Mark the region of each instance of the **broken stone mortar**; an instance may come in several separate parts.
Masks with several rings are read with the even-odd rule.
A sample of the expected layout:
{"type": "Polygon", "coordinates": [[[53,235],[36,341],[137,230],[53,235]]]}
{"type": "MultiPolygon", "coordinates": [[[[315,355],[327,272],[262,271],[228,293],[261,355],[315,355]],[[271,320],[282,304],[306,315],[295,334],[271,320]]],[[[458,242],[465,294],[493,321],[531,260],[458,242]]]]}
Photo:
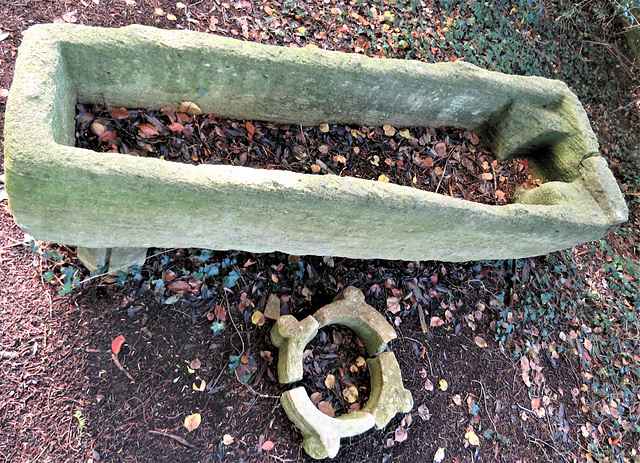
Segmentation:
{"type": "Polygon", "coordinates": [[[394,330],[381,314],[365,302],[364,294],[355,287],[347,287],[330,303],[300,322],[290,315],[283,316],[278,319],[271,332],[272,343],[279,349],[278,372],[279,382],[285,384],[301,380],[303,376],[303,353],[306,346],[316,335],[320,327],[336,324],[343,325],[352,329],[364,344],[369,354],[377,357],[367,360],[370,373],[371,387],[370,397],[362,411],[335,418],[325,415],[313,404],[304,388],[300,386],[282,394],[282,405],[287,415],[303,435],[303,447],[310,456],[317,459],[335,457],[339,450],[340,438],[356,436],[374,427],[382,430],[398,412],[408,413],[414,405],[411,394],[403,385],[401,371],[395,356],[392,352],[384,352],[388,342],[397,337],[394,330]]]}
{"type": "Polygon", "coordinates": [[[106,248],[133,248],[124,253],[111,251],[111,258],[131,252],[131,263],[139,262],[146,248],[197,248],[369,258],[456,261],[516,258],[543,254],[600,238],[627,218],[627,207],[597,143],[582,105],[564,83],[543,78],[515,76],[486,71],[464,62],[427,64],[415,61],[370,58],[360,55],[305,48],[296,49],[251,43],[196,32],[162,30],[136,25],[114,30],[61,24],[33,25],[24,35],[7,104],[5,124],[6,188],[16,223],[34,238],[92,249],[80,253],[89,267],[108,263],[106,248]],[[103,103],[116,106],[143,107],[179,106],[181,100],[195,102],[204,112],[232,118],[307,125],[332,124],[414,126],[450,126],[479,132],[496,158],[525,157],[546,182],[539,188],[520,193],[513,204],[499,206],[484,205],[416,189],[376,181],[217,165],[189,165],[116,153],[98,153],[75,147],[75,105],[103,103]]]}

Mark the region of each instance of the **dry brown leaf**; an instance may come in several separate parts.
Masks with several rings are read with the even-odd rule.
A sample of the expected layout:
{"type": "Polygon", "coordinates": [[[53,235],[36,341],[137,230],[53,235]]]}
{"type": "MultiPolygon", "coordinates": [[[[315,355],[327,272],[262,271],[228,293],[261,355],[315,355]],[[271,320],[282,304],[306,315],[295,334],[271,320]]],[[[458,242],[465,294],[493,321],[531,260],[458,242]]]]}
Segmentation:
{"type": "Polygon", "coordinates": [[[343,396],[347,402],[351,404],[352,403],[356,402],[358,398],[358,391],[356,387],[355,386],[351,386],[347,388],[345,388],[342,392],[343,396]]]}
{"type": "Polygon", "coordinates": [[[193,370],[197,370],[201,368],[202,364],[202,362],[197,358],[196,358],[190,362],[189,367],[193,370]]]}
{"type": "Polygon", "coordinates": [[[122,107],[110,107],[109,110],[112,116],[116,119],[125,119],[129,117],[129,113],[127,112],[126,108],[122,107]]]}
{"type": "Polygon", "coordinates": [[[167,126],[168,129],[175,132],[182,132],[184,131],[184,127],[181,123],[177,122],[175,122],[167,126]]]}
{"type": "Polygon", "coordinates": [[[319,410],[326,415],[330,417],[335,417],[335,413],[333,408],[331,404],[330,403],[325,401],[322,401],[317,404],[319,410]]]}
{"type": "Polygon", "coordinates": [[[138,129],[140,133],[140,135],[146,136],[150,136],[159,135],[159,133],[153,125],[146,123],[145,124],[141,124],[137,126],[138,129]]]}
{"type": "Polygon", "coordinates": [[[487,346],[487,344],[485,340],[480,336],[475,336],[474,339],[475,344],[482,348],[486,348],[487,346]]]}
{"type": "Polygon", "coordinates": [[[333,389],[335,385],[335,376],[331,374],[328,374],[326,378],[324,383],[327,388],[329,389],[333,389]]]}
{"type": "Polygon", "coordinates": [[[324,123],[322,124],[320,124],[319,128],[322,133],[328,133],[330,129],[328,124],[324,123]]]}
{"type": "Polygon", "coordinates": [[[436,144],[435,148],[434,148],[437,155],[441,157],[445,157],[447,156],[447,152],[446,145],[444,142],[439,142],[441,143],[436,144]]]}
{"type": "Polygon", "coordinates": [[[185,101],[181,101],[180,104],[179,108],[179,112],[181,112],[185,113],[189,115],[194,115],[201,114],[202,112],[198,105],[192,102],[185,101]]]}
{"type": "Polygon", "coordinates": [[[387,311],[388,311],[394,314],[398,313],[401,309],[400,305],[400,301],[398,297],[389,297],[386,302],[387,306],[387,311]]]}
{"type": "Polygon", "coordinates": [[[167,287],[174,292],[180,294],[188,292],[191,290],[191,286],[185,281],[175,281],[167,287]]]}
{"type": "Polygon", "coordinates": [[[399,426],[395,431],[394,440],[399,443],[404,441],[407,439],[408,435],[407,431],[401,426],[399,426]]]}
{"type": "Polygon", "coordinates": [[[122,335],[118,335],[112,342],[112,343],[111,347],[114,354],[118,355],[121,349],[121,347],[124,343],[126,338],[122,335]]]}
{"type": "Polygon", "coordinates": [[[184,421],[184,427],[190,432],[198,428],[201,422],[201,415],[198,413],[187,416],[184,421]]]}
{"type": "Polygon", "coordinates": [[[430,326],[432,327],[436,327],[441,326],[445,324],[444,320],[443,320],[439,317],[432,317],[430,321],[430,326]]]}
{"type": "Polygon", "coordinates": [[[278,296],[274,294],[270,294],[266,304],[265,311],[264,313],[265,317],[273,320],[277,320],[280,316],[280,300],[278,296]]]}

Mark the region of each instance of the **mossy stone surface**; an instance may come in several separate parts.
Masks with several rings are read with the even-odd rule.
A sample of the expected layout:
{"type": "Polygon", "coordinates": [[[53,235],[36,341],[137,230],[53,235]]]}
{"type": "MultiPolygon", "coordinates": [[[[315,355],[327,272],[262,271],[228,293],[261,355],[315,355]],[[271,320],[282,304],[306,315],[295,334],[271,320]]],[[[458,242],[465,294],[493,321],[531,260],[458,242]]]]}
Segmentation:
{"type": "Polygon", "coordinates": [[[564,83],[546,79],[492,73],[462,62],[431,64],[401,60],[385,60],[329,51],[269,46],[187,31],[169,31],[140,26],[111,29],[57,24],[34,26],[25,32],[7,105],[5,125],[5,171],[9,203],[17,224],[37,239],[91,248],[188,247],[368,258],[458,261],[513,258],[540,255],[601,237],[628,217],[625,203],[609,169],[596,168],[587,160],[598,156],[598,146],[582,106],[564,83]],[[453,126],[477,130],[488,135],[501,158],[533,154],[549,182],[545,194],[523,194],[521,202],[500,207],[473,203],[415,189],[362,179],[310,175],[227,166],[192,166],[114,153],[97,153],[73,147],[75,103],[102,103],[104,97],[108,104],[128,107],[178,105],[181,100],[196,102],[204,111],[235,118],[304,124],[333,123],[406,126],[453,126]],[[600,197],[592,196],[592,181],[603,187],[600,197]]]}

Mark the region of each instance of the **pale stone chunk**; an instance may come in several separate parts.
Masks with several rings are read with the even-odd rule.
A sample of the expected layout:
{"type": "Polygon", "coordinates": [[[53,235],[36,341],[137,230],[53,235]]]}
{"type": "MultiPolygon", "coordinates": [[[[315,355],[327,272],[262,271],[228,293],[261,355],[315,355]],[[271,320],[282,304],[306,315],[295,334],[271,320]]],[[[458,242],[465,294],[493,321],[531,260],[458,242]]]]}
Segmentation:
{"type": "Polygon", "coordinates": [[[335,324],[345,326],[353,330],[364,344],[370,356],[376,355],[385,350],[388,342],[397,337],[394,329],[377,310],[365,302],[364,295],[360,290],[354,287],[347,287],[337,295],[333,302],[319,309],[313,316],[319,322],[319,328],[335,324]]]}
{"type": "Polygon", "coordinates": [[[303,387],[298,387],[282,394],[282,405],[287,415],[304,436],[303,445],[306,452],[314,459],[331,458],[335,457],[340,449],[340,438],[356,436],[372,428],[375,424],[374,416],[367,412],[356,412],[336,418],[332,418],[324,414],[314,405],[303,387]]]}
{"type": "Polygon", "coordinates": [[[367,360],[371,381],[371,395],[362,411],[371,413],[375,416],[376,428],[380,429],[386,426],[393,417],[399,412],[407,413],[413,408],[413,399],[410,391],[404,388],[400,368],[395,355],[391,352],[384,352],[375,358],[367,360]]]}
{"type": "Polygon", "coordinates": [[[305,346],[315,337],[318,331],[318,323],[314,317],[310,316],[299,322],[293,315],[285,315],[280,317],[274,326],[270,334],[272,343],[279,349],[278,358],[278,376],[279,382],[284,384],[294,382],[303,378],[303,354],[305,346]]]}

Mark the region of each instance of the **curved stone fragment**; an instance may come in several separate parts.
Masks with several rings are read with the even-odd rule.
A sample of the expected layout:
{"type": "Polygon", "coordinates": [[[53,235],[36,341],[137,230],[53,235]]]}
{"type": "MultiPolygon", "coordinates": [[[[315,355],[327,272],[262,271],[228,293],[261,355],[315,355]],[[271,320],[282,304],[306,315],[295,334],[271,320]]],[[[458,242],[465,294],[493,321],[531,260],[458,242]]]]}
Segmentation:
{"type": "Polygon", "coordinates": [[[384,351],[388,342],[397,337],[395,331],[382,314],[365,302],[364,295],[360,290],[354,287],[347,287],[337,295],[333,302],[319,309],[313,316],[319,322],[319,328],[329,325],[336,324],[343,325],[353,330],[365,345],[369,355],[376,355],[384,351]]]}
{"type": "Polygon", "coordinates": [[[406,413],[410,411],[413,405],[413,399],[410,391],[404,388],[400,368],[395,355],[391,352],[384,352],[375,358],[367,360],[371,382],[371,395],[362,411],[370,413],[374,415],[377,429],[385,427],[394,416],[399,412],[406,413]]]}
{"type": "Polygon", "coordinates": [[[283,384],[297,381],[303,378],[303,354],[305,346],[315,337],[318,331],[318,323],[314,317],[309,316],[301,321],[290,315],[285,315],[279,318],[271,331],[270,335],[272,343],[279,349],[278,360],[278,374],[279,382],[283,384]]]}
{"type": "Polygon", "coordinates": [[[376,421],[372,414],[364,411],[356,412],[336,418],[329,417],[315,407],[303,386],[284,392],[281,399],[284,410],[289,418],[303,434],[303,448],[313,459],[331,458],[335,457],[339,450],[341,438],[356,436],[372,428],[376,421]]]}

